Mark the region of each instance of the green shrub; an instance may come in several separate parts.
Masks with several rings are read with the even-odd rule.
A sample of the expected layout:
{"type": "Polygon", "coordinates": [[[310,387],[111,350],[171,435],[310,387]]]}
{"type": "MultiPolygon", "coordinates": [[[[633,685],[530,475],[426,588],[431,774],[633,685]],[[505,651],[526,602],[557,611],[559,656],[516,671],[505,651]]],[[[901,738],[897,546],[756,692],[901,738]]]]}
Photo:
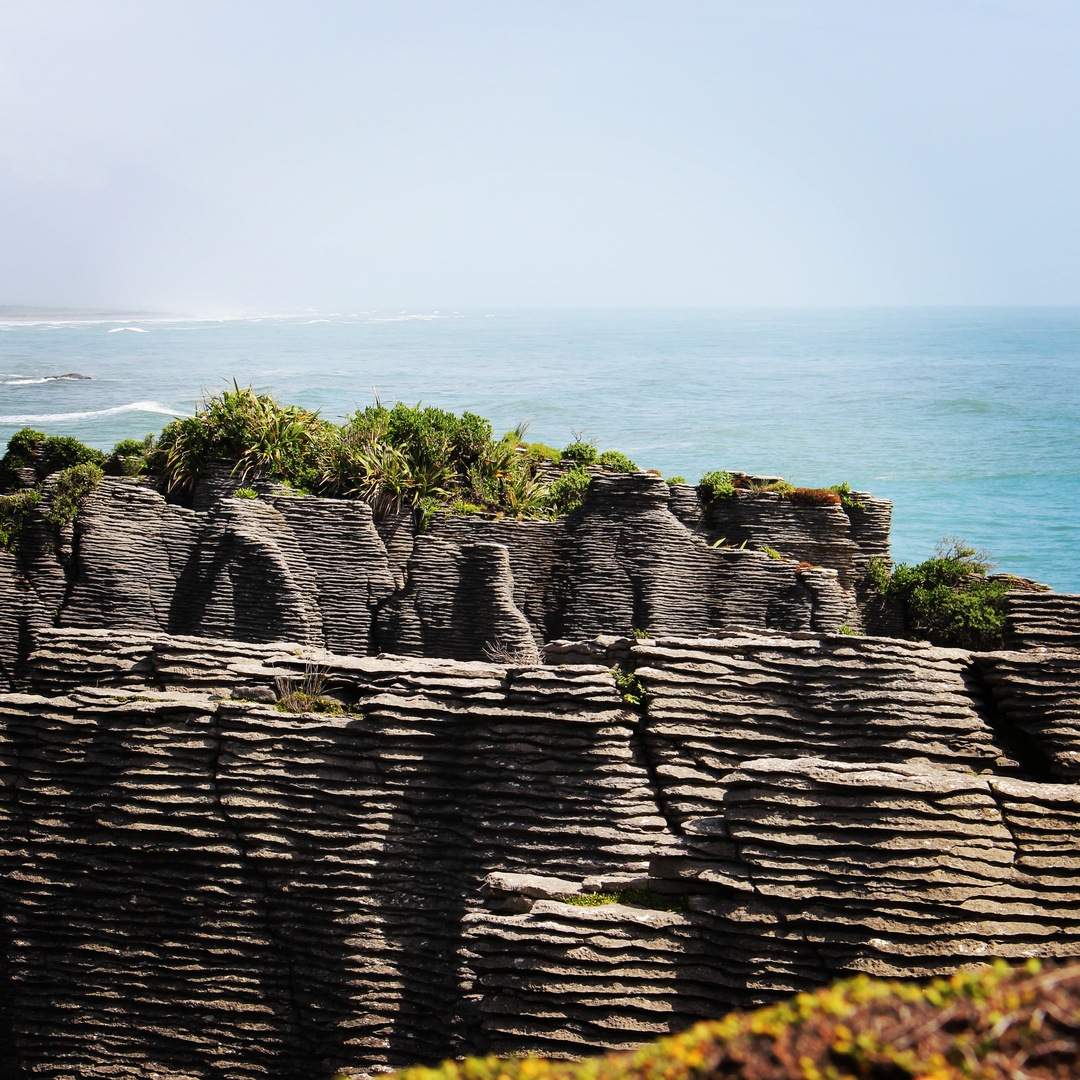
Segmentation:
{"type": "Polygon", "coordinates": [[[153,452],[147,455],[147,468],[162,473],[169,490],[191,490],[209,462],[216,460],[232,462],[242,478],[253,475],[288,479],[317,466],[319,451],[334,427],[319,418],[318,414],[296,406],[282,406],[268,394],[256,394],[250,386],[240,388],[234,379],[233,388],[205,396],[193,415],[167,424],[153,452]]]}
{"type": "Polygon", "coordinates": [[[29,428],[23,428],[11,436],[4,455],[0,460],[0,492],[11,491],[21,486],[18,476],[18,470],[35,467],[35,462],[47,437],[45,433],[29,428]]]}
{"type": "Polygon", "coordinates": [[[790,497],[796,489],[788,482],[781,479],[769,482],[749,481],[749,487],[750,493],[755,496],[774,494],[784,497],[790,497]]]}
{"type": "Polygon", "coordinates": [[[104,464],[105,474],[115,476],[137,476],[147,472],[147,457],[152,452],[155,440],[153,434],[148,434],[144,440],[126,439],[118,442],[104,464]]]}
{"type": "Polygon", "coordinates": [[[102,451],[88,447],[75,438],[62,436],[50,437],[45,440],[41,456],[42,462],[40,472],[41,476],[49,476],[56,472],[84,465],[103,466],[107,456],[102,451]]]}
{"type": "Polygon", "coordinates": [[[47,437],[44,433],[25,427],[14,434],[9,441],[4,456],[0,461],[0,491],[9,491],[19,486],[18,470],[32,468],[38,481],[54,473],[79,465],[90,464],[102,466],[107,458],[101,451],[88,447],[75,438],[64,436],[47,437]]]}
{"type": "Polygon", "coordinates": [[[783,560],[784,556],[780,552],[773,548],[766,545],[758,545],[757,549],[768,556],[770,559],[777,560],[783,560]]]}
{"type": "Polygon", "coordinates": [[[702,476],[697,488],[701,501],[707,505],[715,501],[732,499],[736,497],[736,490],[731,474],[726,471],[714,471],[706,473],[702,476]]]}
{"type": "Polygon", "coordinates": [[[485,512],[485,507],[460,499],[450,504],[447,511],[451,514],[461,516],[465,516],[473,514],[481,514],[485,512]]]}
{"type": "Polygon", "coordinates": [[[126,457],[144,454],[152,445],[154,436],[151,434],[147,436],[145,441],[133,439],[126,439],[122,440],[115,445],[112,452],[113,456],[120,457],[126,457]]]}
{"type": "Polygon", "coordinates": [[[645,704],[646,692],[644,687],[634,670],[627,668],[615,668],[614,675],[616,687],[622,698],[627,704],[637,707],[645,704]]]}
{"type": "Polygon", "coordinates": [[[646,640],[650,639],[650,635],[648,631],[644,629],[635,628],[630,631],[632,636],[635,640],[646,640]]]}
{"type": "Polygon", "coordinates": [[[678,475],[667,478],[666,481],[669,484],[685,484],[686,480],[684,476],[678,475]]]}
{"type": "Polygon", "coordinates": [[[40,502],[40,493],[35,490],[26,490],[7,495],[0,495],[0,546],[10,551],[16,550],[18,537],[28,518],[30,513],[40,502]]]}
{"type": "Polygon", "coordinates": [[[52,493],[52,500],[50,508],[46,514],[46,519],[56,530],[74,521],[84,501],[97,487],[105,474],[100,464],[89,462],[63,469],[56,478],[52,493]]]}
{"type": "Polygon", "coordinates": [[[249,487],[239,487],[233,492],[232,497],[239,499],[258,499],[258,493],[256,490],[249,487]]]}
{"type": "Polygon", "coordinates": [[[578,465],[553,482],[548,491],[547,505],[550,511],[557,515],[567,514],[582,504],[584,494],[591,483],[592,478],[583,465],[578,465]]]}
{"type": "Polygon", "coordinates": [[[865,511],[866,507],[862,502],[855,498],[851,491],[850,485],[846,481],[840,484],[834,485],[829,489],[838,495],[841,503],[845,509],[861,511],[865,511]]]}
{"type": "Polygon", "coordinates": [[[528,454],[531,459],[538,463],[545,461],[549,461],[554,464],[559,464],[562,458],[562,453],[558,450],[540,442],[528,444],[528,454]]]}
{"type": "Polygon", "coordinates": [[[963,540],[944,538],[932,558],[914,566],[900,564],[890,573],[882,562],[872,559],[867,574],[867,583],[880,593],[886,602],[902,606],[909,635],[917,639],[924,638],[938,645],[977,649],[1001,647],[1005,619],[1005,597],[1009,590],[1008,581],[986,581],[986,572],[993,567],[986,555],[966,546],[963,540]]]}
{"type": "Polygon", "coordinates": [[[637,466],[624,454],[618,451],[611,450],[601,453],[596,459],[596,463],[609,471],[620,473],[629,473],[638,471],[637,466]]]}
{"type": "Polygon", "coordinates": [[[566,460],[573,461],[583,465],[593,464],[597,461],[598,453],[595,446],[588,442],[577,440],[566,447],[562,452],[561,457],[566,460]]]}
{"type": "Polygon", "coordinates": [[[858,976],[749,1012],[736,1011],[719,1020],[701,1022],[678,1034],[664,1036],[636,1049],[574,1061],[489,1056],[446,1061],[436,1067],[417,1066],[397,1073],[398,1080],[713,1080],[747,1078],[762,1080],[993,1080],[1049,1080],[1080,1075],[1080,1045],[1076,1037],[1076,1019],[1080,1012],[1080,965],[1055,965],[1033,960],[1015,968],[1001,960],[922,984],[858,976]]]}

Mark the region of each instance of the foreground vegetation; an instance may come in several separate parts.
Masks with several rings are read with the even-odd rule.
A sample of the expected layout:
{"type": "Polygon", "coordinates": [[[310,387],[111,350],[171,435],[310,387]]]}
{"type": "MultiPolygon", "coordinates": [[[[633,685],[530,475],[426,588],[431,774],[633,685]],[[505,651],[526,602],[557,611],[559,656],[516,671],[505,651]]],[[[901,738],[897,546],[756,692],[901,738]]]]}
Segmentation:
{"type": "Polygon", "coordinates": [[[573,1063],[532,1058],[471,1058],[433,1068],[415,1067],[396,1074],[403,1080],[719,1080],[724,1077],[751,1080],[1046,1080],[1080,1075],[1080,963],[1056,968],[1033,961],[1015,970],[1002,962],[921,985],[860,977],[750,1013],[733,1013],[719,1021],[700,1023],[684,1033],[660,1039],[637,1050],[573,1063]]]}

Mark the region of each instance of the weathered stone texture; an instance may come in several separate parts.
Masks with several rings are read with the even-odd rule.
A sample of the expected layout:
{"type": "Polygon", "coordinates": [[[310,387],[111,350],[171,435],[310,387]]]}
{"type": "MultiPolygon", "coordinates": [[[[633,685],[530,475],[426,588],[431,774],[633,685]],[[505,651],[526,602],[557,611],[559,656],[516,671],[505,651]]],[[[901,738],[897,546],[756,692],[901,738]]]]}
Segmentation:
{"type": "Polygon", "coordinates": [[[1025,649],[1046,648],[1080,650],[1080,595],[1061,594],[1050,592],[1033,592],[1020,590],[1007,593],[1006,643],[1010,648],[1025,649]]]}
{"type": "Polygon", "coordinates": [[[646,629],[656,633],[701,634],[747,626],[788,630],[834,631],[845,622],[858,624],[855,592],[845,584],[854,548],[834,522],[837,544],[821,546],[825,567],[812,569],[746,549],[712,548],[672,514],[669,486],[651,474],[597,474],[581,509],[557,521],[436,517],[428,533],[417,534],[411,511],[376,524],[366,503],[288,494],[278,486],[256,481],[259,499],[233,498],[240,478],[218,467],[199,483],[192,511],[168,503],[147,481],[107,477],[84,504],[73,528],[56,535],[36,511],[21,539],[18,566],[0,573],[28,580],[44,612],[55,612],[58,625],[220,636],[255,642],[289,640],[360,655],[382,652],[477,659],[496,641],[532,650],[553,639],[646,629]]]}
{"type": "MultiPolygon", "coordinates": [[[[1007,673],[1017,654],[972,655],[887,639],[748,633],[709,638],[601,639],[549,651],[578,662],[532,668],[425,658],[336,656],[308,646],[41,627],[29,674],[35,692],[0,694],[0,891],[7,927],[9,1055],[45,1077],[307,1077],[345,1065],[403,1064],[486,1049],[568,1055],[634,1045],[659,1033],[855,971],[923,975],[989,956],[1080,955],[1080,785],[1026,779],[998,744],[1011,721],[985,697],[983,669],[1007,673]],[[316,667],[326,675],[325,691],[350,713],[293,715],[248,700],[316,667]],[[625,904],[573,907],[557,897],[633,885],[686,901],[685,911],[663,912],[625,904]],[[641,710],[623,703],[608,667],[580,661],[619,655],[647,692],[641,710]]],[[[1059,734],[1024,733],[1054,752],[1059,734]]]]}

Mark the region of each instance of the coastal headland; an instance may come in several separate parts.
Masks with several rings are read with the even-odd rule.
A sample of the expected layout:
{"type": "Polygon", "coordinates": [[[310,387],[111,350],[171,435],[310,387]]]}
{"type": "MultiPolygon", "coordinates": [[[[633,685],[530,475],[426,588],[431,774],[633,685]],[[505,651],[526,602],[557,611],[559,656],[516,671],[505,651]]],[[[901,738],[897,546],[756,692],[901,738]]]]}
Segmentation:
{"type": "Polygon", "coordinates": [[[921,567],[893,567],[889,552],[890,503],[844,485],[806,490],[779,478],[718,469],[691,485],[579,440],[560,451],[527,442],[523,429],[496,440],[482,418],[377,404],[339,427],[236,386],[153,439],[119,444],[110,456],[32,431],[14,437],[0,466],[0,858],[4,935],[0,1049],[14,1077],[294,1078],[426,1063],[473,1052],[571,1057],[635,1047],[660,1035],[854,974],[925,977],[990,960],[1080,956],[1080,599],[1001,573],[957,541],[921,567]]]}

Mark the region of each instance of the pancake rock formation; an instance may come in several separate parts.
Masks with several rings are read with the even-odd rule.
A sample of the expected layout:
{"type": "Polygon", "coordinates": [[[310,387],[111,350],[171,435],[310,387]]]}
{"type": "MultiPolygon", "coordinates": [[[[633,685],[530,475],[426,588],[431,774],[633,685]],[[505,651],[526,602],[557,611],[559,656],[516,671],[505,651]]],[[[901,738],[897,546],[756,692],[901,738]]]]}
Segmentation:
{"type": "Polygon", "coordinates": [[[887,558],[889,504],[860,493],[861,511],[756,498],[703,507],[694,489],[638,473],[595,477],[582,507],[560,520],[437,517],[421,532],[409,514],[376,521],[364,502],[290,495],[265,484],[258,499],[233,499],[227,474],[203,481],[190,509],[170,504],[140,479],[106,479],[59,533],[35,510],[14,555],[0,550],[0,885],[3,914],[0,1077],[300,1079],[491,1052],[571,1057],[622,1047],[856,972],[920,977],[991,958],[1080,956],[1080,599],[1044,592],[1009,592],[1005,650],[980,653],[903,640],[859,588],[870,558],[887,558]]]}

